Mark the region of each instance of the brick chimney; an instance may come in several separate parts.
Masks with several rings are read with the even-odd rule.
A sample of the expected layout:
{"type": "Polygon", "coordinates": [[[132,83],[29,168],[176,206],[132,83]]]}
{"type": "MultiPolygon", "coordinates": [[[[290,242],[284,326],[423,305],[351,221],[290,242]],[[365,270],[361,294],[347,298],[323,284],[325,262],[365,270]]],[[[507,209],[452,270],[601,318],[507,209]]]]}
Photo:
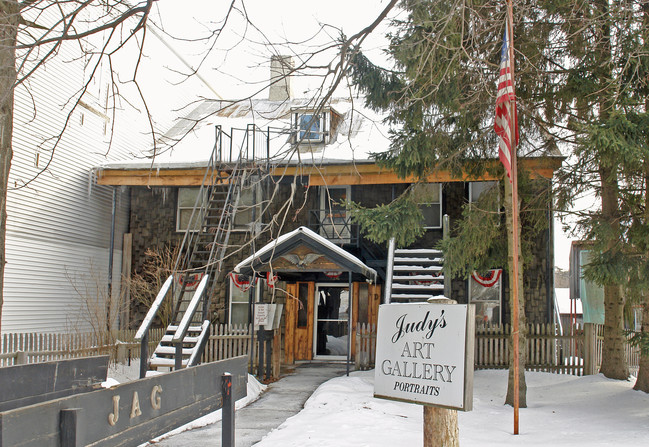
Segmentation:
{"type": "Polygon", "coordinates": [[[294,63],[291,56],[272,55],[270,62],[270,77],[269,100],[274,100],[278,101],[289,100],[291,97],[290,74],[294,67],[294,63]]]}

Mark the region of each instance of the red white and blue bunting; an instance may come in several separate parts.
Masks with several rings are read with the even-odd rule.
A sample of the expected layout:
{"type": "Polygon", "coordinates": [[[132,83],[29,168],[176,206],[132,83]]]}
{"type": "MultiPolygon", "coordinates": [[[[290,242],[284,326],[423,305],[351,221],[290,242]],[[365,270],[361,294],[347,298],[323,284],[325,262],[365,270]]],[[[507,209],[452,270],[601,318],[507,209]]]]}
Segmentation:
{"type": "Polygon", "coordinates": [[[256,282],[256,276],[252,282],[249,276],[245,275],[239,275],[232,272],[229,275],[232,281],[237,288],[244,292],[250,289],[254,282],[256,282]]]}
{"type": "Polygon", "coordinates": [[[203,273],[186,273],[184,274],[178,274],[177,278],[178,284],[182,287],[184,283],[184,286],[185,291],[194,291],[197,287],[201,279],[202,279],[203,273]]]}
{"type": "Polygon", "coordinates": [[[274,288],[276,284],[279,279],[278,275],[274,275],[270,272],[267,272],[266,275],[266,282],[269,288],[274,288]]]}
{"type": "Polygon", "coordinates": [[[500,279],[502,273],[502,269],[491,269],[484,277],[479,274],[475,271],[471,275],[472,279],[479,284],[484,287],[492,287],[497,284],[500,279]]]}

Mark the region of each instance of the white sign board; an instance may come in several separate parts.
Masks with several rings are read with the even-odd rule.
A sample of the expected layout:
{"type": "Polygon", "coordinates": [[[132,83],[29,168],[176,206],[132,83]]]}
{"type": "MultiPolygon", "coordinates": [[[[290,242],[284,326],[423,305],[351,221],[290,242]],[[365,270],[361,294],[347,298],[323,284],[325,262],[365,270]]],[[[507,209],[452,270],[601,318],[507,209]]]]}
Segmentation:
{"type": "Polygon", "coordinates": [[[268,304],[261,304],[257,303],[254,307],[255,308],[254,317],[254,326],[266,325],[272,323],[274,315],[274,306],[271,308],[272,305],[268,304]]]}
{"type": "Polygon", "coordinates": [[[381,305],[379,309],[374,396],[378,397],[468,411],[472,409],[473,347],[473,317],[469,314],[474,310],[473,306],[454,304],[413,304],[393,304],[381,305]]]}

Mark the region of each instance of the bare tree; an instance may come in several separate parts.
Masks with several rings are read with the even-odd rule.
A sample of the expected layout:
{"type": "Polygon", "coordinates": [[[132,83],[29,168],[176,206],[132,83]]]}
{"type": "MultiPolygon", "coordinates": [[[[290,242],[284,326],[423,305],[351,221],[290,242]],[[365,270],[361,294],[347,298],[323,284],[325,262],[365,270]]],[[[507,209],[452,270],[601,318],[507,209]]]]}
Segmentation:
{"type": "MultiPolygon", "coordinates": [[[[21,1],[9,0],[0,2],[0,163],[0,267],[0,317],[3,303],[2,295],[5,260],[5,239],[7,215],[7,190],[13,152],[12,140],[14,120],[14,92],[18,85],[25,85],[34,74],[44,69],[50,61],[56,57],[65,42],[77,42],[82,50],[84,42],[97,42],[93,49],[85,49],[90,61],[87,70],[90,74],[78,93],[70,100],[72,104],[68,109],[64,124],[50,138],[51,147],[50,158],[41,169],[41,174],[48,168],[74,111],[104,59],[110,64],[111,59],[128,41],[137,37],[143,40],[146,32],[146,25],[154,0],[145,0],[132,4],[122,0],[82,0],[74,1],[30,0],[21,1]]],[[[113,98],[117,96],[114,91],[113,98]]]]}

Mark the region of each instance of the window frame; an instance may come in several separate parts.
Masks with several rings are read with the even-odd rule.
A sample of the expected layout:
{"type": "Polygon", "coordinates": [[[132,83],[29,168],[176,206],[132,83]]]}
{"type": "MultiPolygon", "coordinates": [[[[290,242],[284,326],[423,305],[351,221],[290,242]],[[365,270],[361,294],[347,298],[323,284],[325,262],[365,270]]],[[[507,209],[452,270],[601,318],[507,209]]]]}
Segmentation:
{"type": "Polygon", "coordinates": [[[262,218],[261,214],[262,208],[262,203],[261,196],[262,190],[259,182],[255,182],[250,187],[246,187],[241,191],[251,191],[251,201],[254,203],[246,204],[241,203],[242,193],[240,197],[237,208],[232,224],[232,232],[244,232],[251,231],[253,224],[254,226],[257,222],[262,223],[262,218]],[[248,223],[236,223],[242,211],[247,213],[251,212],[251,219],[243,219],[248,221],[248,223]],[[255,220],[252,219],[252,211],[256,211],[255,220]],[[245,210],[239,209],[243,206],[245,206],[245,210]]]}
{"type": "Polygon", "coordinates": [[[428,206],[437,205],[439,208],[439,220],[438,224],[430,226],[426,225],[425,216],[422,225],[425,230],[435,230],[442,229],[443,225],[443,191],[442,182],[426,182],[428,183],[423,183],[413,186],[416,188],[421,185],[438,185],[439,190],[438,194],[439,202],[417,202],[417,204],[420,208],[423,206],[428,206]]]}
{"type": "MultiPolygon", "coordinates": [[[[485,191],[489,190],[497,185],[498,181],[470,181],[472,182],[467,182],[469,183],[468,198],[469,203],[475,203],[485,191]],[[474,185],[479,183],[483,184],[487,183],[492,185],[486,189],[482,190],[478,196],[478,197],[474,198],[473,195],[473,189],[474,185]]],[[[500,192],[498,189],[498,193],[500,196],[500,192]]]]}
{"type": "Polygon", "coordinates": [[[351,239],[350,225],[351,227],[349,209],[345,208],[340,210],[331,208],[329,200],[331,194],[331,190],[345,190],[345,200],[351,200],[352,189],[352,185],[329,185],[325,186],[321,186],[319,190],[320,218],[320,234],[329,240],[335,242],[341,242],[348,243],[351,239]],[[342,217],[342,223],[337,223],[335,219],[342,217]],[[334,216],[334,211],[338,215],[338,210],[342,216],[334,216]],[[341,227],[340,231],[336,227],[341,227]]]}
{"type": "MultiPolygon", "coordinates": [[[[187,211],[191,212],[193,210],[197,203],[198,196],[202,188],[196,187],[179,187],[177,192],[176,203],[176,232],[182,233],[186,233],[189,229],[180,227],[181,219],[181,211],[187,211]],[[194,200],[194,204],[191,206],[181,206],[180,202],[181,198],[181,190],[196,191],[196,194],[194,200]]],[[[200,231],[200,227],[191,229],[188,231],[195,232],[200,231]]],[[[199,215],[199,220],[201,224],[203,219],[199,215]]],[[[205,197],[201,200],[204,201],[205,197]]],[[[202,194],[205,196],[205,193],[202,194]]]]}
{"type": "Polygon", "coordinates": [[[325,143],[325,135],[328,135],[326,112],[315,113],[315,111],[304,110],[306,111],[295,112],[296,143],[325,143]],[[315,116],[316,118],[311,125],[311,129],[307,129],[306,126],[309,121],[303,124],[303,123],[308,115],[310,121],[315,116]],[[306,136],[310,136],[314,134],[318,137],[316,138],[306,138],[306,136]],[[311,130],[314,125],[318,126],[318,130],[311,130]]]}
{"type": "MultiPolygon", "coordinates": [[[[245,301],[233,301],[233,291],[240,291],[240,289],[236,287],[232,278],[228,275],[228,325],[231,326],[234,324],[243,324],[245,325],[252,324],[252,319],[249,295],[250,291],[248,289],[244,292],[249,298],[245,301]],[[233,316],[232,308],[233,304],[244,306],[247,306],[248,323],[232,323],[232,314],[233,316]]],[[[258,277],[255,282],[251,287],[253,288],[253,298],[255,303],[261,303],[260,300],[261,294],[262,282],[258,277]]]]}
{"type": "Polygon", "coordinates": [[[489,322],[489,324],[502,324],[503,308],[503,296],[504,282],[503,278],[504,270],[503,270],[500,277],[497,282],[493,287],[498,287],[499,291],[498,296],[498,300],[493,299],[489,300],[479,300],[474,297],[472,292],[473,290],[472,283],[476,283],[476,287],[480,287],[487,288],[482,286],[474,279],[472,275],[469,277],[467,286],[468,304],[476,304],[476,315],[478,312],[478,306],[482,304],[494,303],[498,302],[497,307],[498,310],[497,323],[493,323],[489,322]]]}

